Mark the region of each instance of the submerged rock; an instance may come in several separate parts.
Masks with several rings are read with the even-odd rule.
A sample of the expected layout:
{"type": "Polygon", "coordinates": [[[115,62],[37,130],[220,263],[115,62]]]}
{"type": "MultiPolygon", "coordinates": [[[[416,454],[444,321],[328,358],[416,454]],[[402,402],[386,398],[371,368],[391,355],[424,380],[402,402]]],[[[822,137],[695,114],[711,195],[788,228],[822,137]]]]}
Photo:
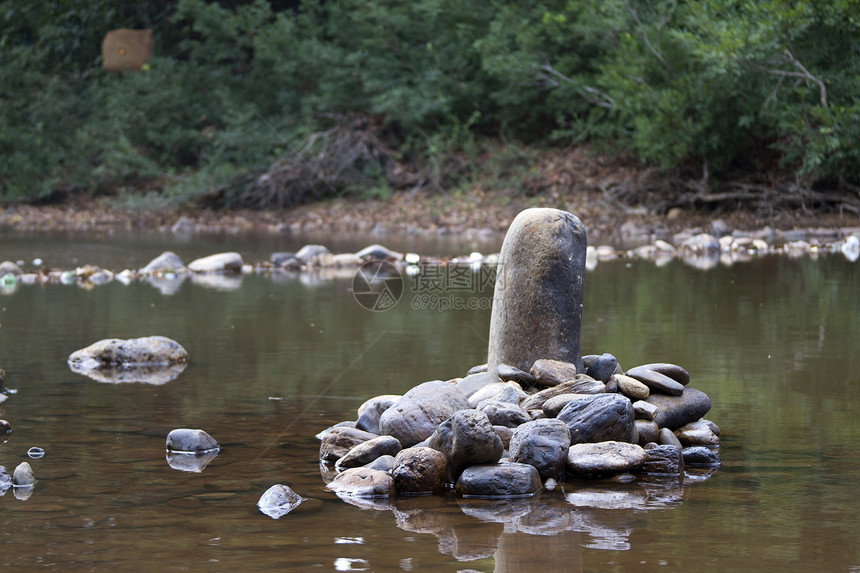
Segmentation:
{"type": "Polygon", "coordinates": [[[488,357],[489,372],[496,374],[499,364],[507,364],[528,372],[535,360],[543,358],[570,362],[581,370],[580,336],[586,252],[586,231],[580,220],[571,213],[550,208],[530,208],[519,213],[510,226],[501,249],[491,316],[488,357]]]}
{"type": "Polygon", "coordinates": [[[279,484],[275,484],[268,489],[260,498],[257,505],[261,512],[274,519],[278,519],[286,515],[299,506],[305,499],[303,498],[286,485],[279,484]]]}

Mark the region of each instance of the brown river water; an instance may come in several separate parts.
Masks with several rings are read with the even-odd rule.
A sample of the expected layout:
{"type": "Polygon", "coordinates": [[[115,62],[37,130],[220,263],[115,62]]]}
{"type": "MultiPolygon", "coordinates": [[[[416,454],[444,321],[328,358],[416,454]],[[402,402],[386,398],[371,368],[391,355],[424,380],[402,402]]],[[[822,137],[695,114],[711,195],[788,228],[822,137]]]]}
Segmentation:
{"type": "MultiPolygon", "coordinates": [[[[860,572],[860,264],[832,256],[774,257],[702,271],[676,260],[662,268],[645,261],[601,263],[587,274],[582,337],[583,353],[613,353],[624,368],[661,360],[683,365],[714,404],[708,417],[722,428],[721,468],[711,475],[693,473],[682,483],[567,482],[534,498],[501,502],[438,496],[346,503],[325,490],[319,466],[317,433],[335,422],[356,418],[355,409],[370,396],[402,393],[422,381],[457,377],[486,359],[491,292],[458,284],[435,294],[461,309],[433,310],[408,276],[401,302],[385,312],[366,311],[353,298],[351,276],[250,275],[212,285],[189,280],[162,291],[144,282],[112,283],[88,289],[72,285],[19,286],[0,296],[0,359],[8,387],[18,390],[0,408],[14,430],[0,446],[0,462],[10,473],[21,461],[29,461],[39,481],[27,500],[10,489],[0,499],[0,565],[18,570],[335,571],[807,571],[860,572]],[[155,334],[174,338],[189,351],[190,363],[177,379],[163,384],[105,384],[70,371],[68,354],[103,338],[129,338],[155,334]],[[164,436],[178,427],[204,428],[222,445],[221,453],[199,473],[175,470],[165,461],[164,436]],[[255,507],[262,492],[280,482],[310,500],[277,521],[255,507]],[[34,460],[26,453],[33,446],[44,449],[45,456],[34,460]]],[[[140,267],[167,248],[186,260],[222,251],[239,251],[249,261],[266,260],[272,251],[296,249],[309,240],[326,242],[336,250],[352,250],[379,239],[306,237],[197,237],[181,241],[169,235],[8,235],[0,238],[0,258],[68,268],[87,262],[115,270],[140,267]]],[[[387,236],[388,247],[431,254],[495,253],[501,241],[478,243],[387,236]]]]}

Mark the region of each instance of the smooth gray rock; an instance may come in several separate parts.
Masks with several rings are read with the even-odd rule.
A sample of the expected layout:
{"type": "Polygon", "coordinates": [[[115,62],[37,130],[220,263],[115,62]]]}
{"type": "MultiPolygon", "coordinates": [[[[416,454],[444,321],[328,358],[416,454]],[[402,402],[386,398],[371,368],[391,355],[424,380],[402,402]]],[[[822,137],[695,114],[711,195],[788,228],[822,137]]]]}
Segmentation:
{"type": "Polygon", "coordinates": [[[508,462],[505,463],[475,465],[465,470],[457,481],[455,489],[459,495],[471,497],[521,497],[530,496],[540,491],[542,486],[540,477],[536,468],[527,464],[508,462]]]}
{"type": "Polygon", "coordinates": [[[166,449],[172,452],[201,454],[219,450],[220,446],[214,438],[205,431],[201,429],[191,429],[182,428],[173,430],[167,435],[166,442],[166,449]]]}
{"type": "Polygon", "coordinates": [[[674,364],[666,363],[653,363],[649,364],[641,365],[640,368],[645,368],[659,373],[669,377],[681,384],[685,386],[690,383],[691,377],[688,371],[682,367],[674,364]]]}
{"type": "Polygon", "coordinates": [[[440,424],[429,440],[429,446],[443,453],[447,459],[447,471],[451,482],[456,481],[462,471],[472,465],[497,462],[502,456],[504,449],[500,438],[493,429],[492,425],[485,414],[476,410],[470,409],[457,411],[451,417],[440,424]]]}
{"type": "Polygon", "coordinates": [[[659,393],[652,393],[646,401],[656,406],[659,410],[654,420],[660,427],[675,430],[686,424],[702,418],[711,408],[710,398],[703,392],[687,385],[680,396],[671,396],[659,393]]]}
{"type": "Polygon", "coordinates": [[[327,485],[327,489],[341,496],[364,498],[370,498],[389,497],[395,495],[394,479],[386,472],[361,467],[357,468],[350,468],[339,474],[327,485]]]}
{"type": "Polygon", "coordinates": [[[645,459],[640,470],[646,474],[679,476],[683,471],[684,464],[681,455],[681,448],[673,445],[668,445],[648,444],[645,448],[645,459]]]}
{"type": "Polygon", "coordinates": [[[597,380],[607,383],[616,371],[618,364],[616,357],[608,352],[589,360],[588,366],[584,368],[584,373],[597,380]]]}
{"type": "Polygon", "coordinates": [[[570,444],[570,432],[567,426],[563,421],[552,418],[530,421],[521,425],[513,431],[509,447],[509,459],[513,462],[524,463],[534,466],[542,479],[559,478],[563,476],[570,444]]]}
{"type": "Polygon", "coordinates": [[[649,443],[656,443],[658,440],[659,428],[656,423],[651,420],[636,419],[634,422],[639,445],[643,446],[649,443]]]}
{"type": "Polygon", "coordinates": [[[355,253],[358,257],[365,260],[396,261],[402,260],[404,256],[403,253],[397,252],[378,244],[372,244],[355,253]]]}
{"type": "Polygon", "coordinates": [[[506,364],[500,364],[497,368],[497,376],[503,381],[512,381],[517,383],[523,388],[527,389],[536,385],[537,381],[531,373],[527,372],[506,364]]]}
{"type": "Polygon", "coordinates": [[[626,398],[617,394],[600,394],[572,401],[558,414],[557,418],[565,422],[571,433],[571,444],[609,441],[632,442],[635,437],[634,415],[631,402],[626,398]]]}
{"type": "Polygon", "coordinates": [[[359,444],[378,437],[377,435],[353,427],[343,426],[332,428],[325,433],[321,439],[320,450],[320,460],[328,462],[334,462],[344,456],[354,447],[359,444]]]}
{"type": "Polygon", "coordinates": [[[22,462],[14,469],[12,476],[12,483],[14,487],[27,487],[35,485],[36,481],[37,481],[31,466],[26,462],[22,462]]]}
{"type": "Polygon", "coordinates": [[[683,385],[669,377],[656,371],[643,366],[639,366],[631,369],[626,372],[626,376],[636,379],[644,384],[653,391],[659,392],[673,396],[680,396],[684,389],[683,385]]]}
{"type": "Polygon", "coordinates": [[[393,436],[398,439],[404,448],[410,447],[426,439],[434,433],[440,424],[449,418],[457,411],[469,408],[467,397],[452,384],[436,380],[423,383],[413,388],[406,393],[381,415],[379,426],[381,433],[393,436]]]}
{"type": "Polygon", "coordinates": [[[380,395],[365,401],[358,409],[358,418],[356,422],[356,427],[369,432],[379,434],[379,421],[382,413],[394,404],[402,396],[398,395],[380,395]]]}
{"type": "Polygon", "coordinates": [[[584,375],[577,375],[577,378],[573,381],[561,384],[548,388],[530,396],[521,403],[521,407],[527,410],[532,410],[541,409],[546,401],[557,396],[565,394],[588,394],[590,395],[603,393],[605,386],[602,382],[596,381],[589,377],[584,375]]]}
{"type": "Polygon", "coordinates": [[[172,272],[184,272],[186,268],[180,257],[172,251],[166,251],[149,262],[146,266],[141,269],[141,272],[146,274],[172,272]]]}
{"type": "Polygon", "coordinates": [[[486,415],[492,425],[505,426],[512,428],[516,427],[531,420],[530,415],[517,404],[513,404],[496,400],[488,400],[480,403],[476,409],[486,415]]]}
{"type": "Polygon", "coordinates": [[[494,374],[500,364],[507,364],[528,372],[534,361],[543,358],[571,362],[580,370],[582,365],[580,339],[586,248],[586,230],[580,220],[571,213],[555,209],[531,208],[523,211],[514,219],[505,237],[500,254],[491,318],[488,357],[488,370],[494,374]]]}
{"type": "Polygon", "coordinates": [[[575,380],[578,370],[574,363],[556,360],[542,359],[538,359],[533,364],[529,372],[539,385],[546,387],[555,386],[575,380]]]}
{"type": "Polygon", "coordinates": [[[641,467],[646,457],[645,450],[640,446],[624,442],[612,441],[603,441],[598,443],[582,443],[571,445],[568,452],[567,469],[575,475],[594,476],[609,475],[633,471],[641,467]]]}
{"type": "Polygon", "coordinates": [[[240,273],[244,262],[241,255],[235,252],[227,252],[225,253],[220,253],[196,259],[187,265],[189,270],[196,273],[240,273]]]}
{"type": "Polygon", "coordinates": [[[496,382],[487,385],[469,396],[469,401],[470,407],[475,408],[482,402],[489,400],[495,400],[517,405],[528,396],[516,382],[496,382]]]}
{"type": "Polygon", "coordinates": [[[151,336],[134,339],[107,339],[99,341],[85,348],[73,352],[68,359],[69,365],[85,370],[114,366],[119,367],[131,365],[142,366],[169,365],[183,363],[188,361],[188,353],[178,342],[162,336],[151,336]]]}
{"type": "Polygon", "coordinates": [[[344,456],[337,460],[336,465],[337,469],[359,467],[368,464],[380,457],[384,455],[389,455],[393,456],[402,450],[402,446],[396,438],[386,435],[382,435],[363,442],[354,446],[344,456]]]}
{"type": "Polygon", "coordinates": [[[683,447],[680,441],[674,433],[673,431],[667,428],[661,428],[658,433],[658,438],[657,443],[661,445],[667,445],[675,447],[679,449],[683,447]]]}
{"type": "Polygon", "coordinates": [[[697,421],[686,424],[674,432],[684,447],[695,446],[716,446],[720,444],[719,436],[712,429],[711,424],[703,420],[697,421]]]}
{"type": "Polygon", "coordinates": [[[681,449],[681,454],[686,465],[695,466],[716,466],[720,465],[719,454],[718,449],[704,446],[692,446],[681,449]]]}
{"type": "Polygon", "coordinates": [[[447,471],[447,460],[445,455],[441,452],[429,447],[414,447],[402,450],[395,457],[391,472],[397,493],[401,495],[408,494],[412,495],[436,492],[440,492],[444,490],[447,471]]]}
{"type": "Polygon", "coordinates": [[[286,515],[299,506],[305,499],[300,496],[287,486],[282,484],[275,484],[268,489],[259,499],[257,505],[261,512],[274,519],[278,519],[286,515]]]}

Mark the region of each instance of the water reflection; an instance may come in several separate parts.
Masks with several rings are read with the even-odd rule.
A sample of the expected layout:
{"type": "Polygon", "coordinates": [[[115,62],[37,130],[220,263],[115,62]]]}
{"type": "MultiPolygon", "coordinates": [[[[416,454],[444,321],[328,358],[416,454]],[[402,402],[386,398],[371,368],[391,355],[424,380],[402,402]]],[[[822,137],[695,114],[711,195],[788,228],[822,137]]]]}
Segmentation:
{"type": "Polygon", "coordinates": [[[217,457],[219,450],[214,450],[199,454],[183,453],[174,452],[170,451],[166,452],[166,460],[169,466],[175,470],[194,473],[200,473],[205,469],[207,465],[217,457]]]}
{"type": "Polygon", "coordinates": [[[88,368],[79,363],[69,363],[69,367],[74,372],[101,383],[117,384],[126,383],[139,383],[155,385],[163,385],[176,379],[187,368],[187,363],[177,363],[169,365],[155,365],[88,368]]]}

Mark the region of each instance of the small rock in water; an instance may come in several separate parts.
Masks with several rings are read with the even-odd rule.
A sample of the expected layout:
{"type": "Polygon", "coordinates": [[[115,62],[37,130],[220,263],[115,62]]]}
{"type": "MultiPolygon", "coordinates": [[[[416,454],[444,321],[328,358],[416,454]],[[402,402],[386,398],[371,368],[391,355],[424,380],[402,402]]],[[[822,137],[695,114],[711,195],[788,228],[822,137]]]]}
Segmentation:
{"type": "Polygon", "coordinates": [[[150,336],[140,338],[124,340],[120,339],[108,339],[102,340],[71,354],[68,359],[69,364],[85,370],[114,366],[143,365],[168,365],[188,362],[188,353],[178,342],[162,336],[150,336]]]}
{"type": "Polygon", "coordinates": [[[301,504],[305,500],[286,485],[278,484],[272,486],[262,495],[257,504],[261,512],[274,519],[278,519],[286,515],[301,504]]]}
{"type": "Polygon", "coordinates": [[[26,487],[35,485],[36,481],[37,481],[31,466],[26,462],[21,462],[15,469],[12,476],[12,483],[14,487],[26,487]]]}
{"type": "Polygon", "coordinates": [[[12,429],[11,425],[8,421],[0,419],[0,435],[4,434],[8,434],[11,433],[12,429]]]}
{"type": "Polygon", "coordinates": [[[148,274],[153,273],[180,272],[186,269],[180,257],[171,251],[166,251],[148,263],[140,272],[148,274]]]}
{"type": "Polygon", "coordinates": [[[690,447],[686,447],[681,450],[681,454],[685,464],[696,466],[716,466],[720,464],[718,449],[702,446],[694,446],[690,447]]]}
{"type": "Polygon", "coordinates": [[[189,429],[181,428],[172,430],[168,435],[166,439],[166,449],[171,452],[201,454],[219,450],[219,444],[208,433],[200,429],[189,429]]]}
{"type": "Polygon", "coordinates": [[[703,392],[687,385],[680,396],[672,396],[660,393],[652,393],[646,401],[658,407],[658,412],[654,420],[660,427],[674,430],[686,424],[702,418],[711,408],[710,398],[703,392]]]}
{"type": "Polygon", "coordinates": [[[197,273],[240,273],[244,264],[244,261],[239,253],[231,252],[220,253],[197,259],[188,264],[188,270],[197,273]]]}
{"type": "Polygon", "coordinates": [[[680,441],[677,437],[673,431],[667,428],[661,428],[658,434],[658,439],[657,443],[661,445],[670,445],[674,447],[681,448],[683,447],[680,441]]]}

